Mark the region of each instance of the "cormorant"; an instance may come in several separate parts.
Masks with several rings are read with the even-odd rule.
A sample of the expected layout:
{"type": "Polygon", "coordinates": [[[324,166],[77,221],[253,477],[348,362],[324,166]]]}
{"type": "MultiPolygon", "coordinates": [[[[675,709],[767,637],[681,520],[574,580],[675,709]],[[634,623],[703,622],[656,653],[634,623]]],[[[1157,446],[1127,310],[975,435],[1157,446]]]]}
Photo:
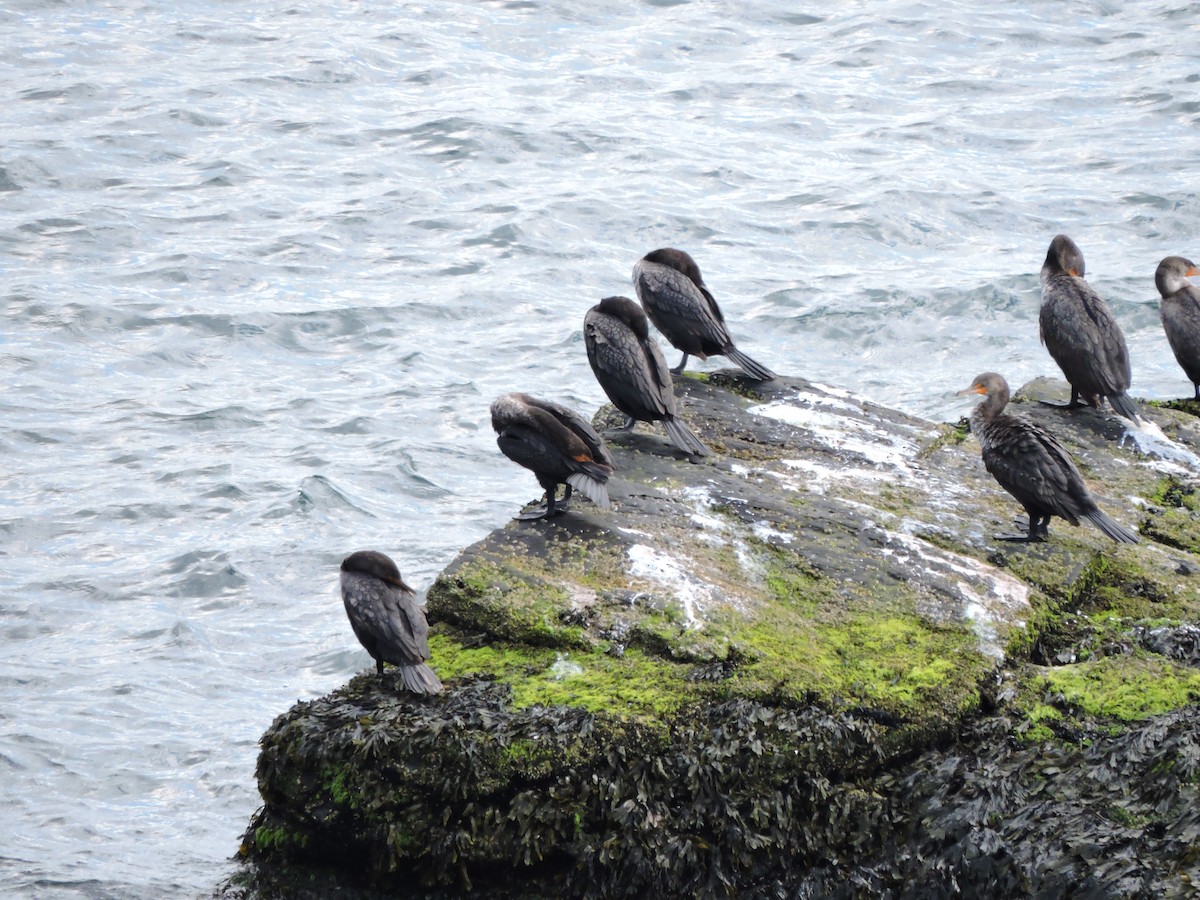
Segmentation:
{"type": "Polygon", "coordinates": [[[1155,282],[1162,298],[1160,305],[1160,316],[1169,343],[1179,364],[1194,387],[1194,400],[1200,400],[1200,290],[1185,279],[1191,276],[1200,275],[1200,271],[1191,261],[1178,256],[1169,256],[1161,261],[1155,273],[1155,282]]]}
{"type": "Polygon", "coordinates": [[[1084,279],[1085,266],[1082,254],[1077,245],[1066,235],[1058,235],[1052,240],[1040,274],[1042,297],[1039,319],[1041,340],[1071,385],[1072,393],[1067,408],[1078,408],[1086,403],[1098,409],[1101,397],[1107,397],[1116,412],[1134,422],[1138,421],[1137,409],[1127,392],[1131,382],[1131,369],[1128,351],[1120,328],[1105,303],[1084,279]]]}
{"type": "Polygon", "coordinates": [[[380,551],[356,551],[343,560],[340,567],[341,590],[345,608],[353,630],[360,643],[375,660],[377,673],[382,675],[385,661],[398,666],[406,689],[418,694],[440,693],[443,688],[436,674],[424,661],[429,660],[428,626],[423,608],[417,603],[415,594],[404,582],[394,561],[380,551]]]}
{"type": "Polygon", "coordinates": [[[995,373],[988,372],[977,376],[970,387],[958,394],[983,394],[986,398],[970,414],[971,430],[982,447],[982,458],[986,468],[1003,488],[1020,502],[1029,516],[1028,534],[1024,536],[1000,535],[999,539],[1032,542],[1044,540],[1048,535],[1048,524],[1051,516],[1058,516],[1077,526],[1081,518],[1089,521],[1115,542],[1136,544],[1138,537],[1100,510],[1090,495],[1078,470],[1067,452],[1051,434],[1034,423],[1002,413],[1009,400],[1009,388],[1004,378],[995,373]]]}
{"type": "Polygon", "coordinates": [[[581,491],[597,506],[608,507],[609,499],[606,484],[614,469],[613,462],[601,438],[585,420],[564,406],[520,393],[510,393],[497,398],[490,407],[493,428],[497,433],[497,445],[509,459],[533,471],[546,493],[545,509],[516,516],[522,520],[549,518],[566,511],[573,487],[581,491]],[[567,485],[562,500],[557,502],[555,496],[558,483],[567,485]]]}
{"type": "Polygon", "coordinates": [[[633,281],[638,299],[652,322],[674,347],[684,353],[678,367],[670,370],[675,376],[683,373],[689,354],[705,359],[713,355],[724,355],[755,380],[770,380],[775,374],[740,351],[735,347],[717,303],[705,285],[697,264],[689,254],[678,249],[662,248],[650,252],[634,265],[633,281]]]}
{"type": "Polygon", "coordinates": [[[631,429],[637,421],[649,422],[662,421],[672,442],[687,454],[707,455],[711,452],[677,416],[672,377],[658,344],[650,337],[646,315],[638,305],[626,297],[615,296],[604,299],[585,314],[584,337],[589,362],[598,382],[614,405],[629,418],[626,427],[631,429]]]}

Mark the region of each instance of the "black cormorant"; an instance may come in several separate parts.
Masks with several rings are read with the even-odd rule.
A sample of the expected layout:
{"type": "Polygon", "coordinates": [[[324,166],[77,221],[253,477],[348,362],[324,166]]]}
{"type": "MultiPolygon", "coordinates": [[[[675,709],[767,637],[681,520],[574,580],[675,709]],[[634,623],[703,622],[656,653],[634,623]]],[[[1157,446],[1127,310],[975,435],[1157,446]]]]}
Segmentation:
{"type": "Polygon", "coordinates": [[[548,518],[565,511],[574,486],[598,506],[607,507],[609,502],[606,484],[614,469],[613,462],[601,438],[584,419],[561,405],[519,393],[510,393],[497,398],[490,406],[492,425],[497,434],[497,445],[508,458],[533,472],[546,492],[546,508],[515,517],[524,520],[548,518]],[[555,496],[558,483],[567,485],[562,500],[557,502],[555,496]]]}
{"type": "Polygon", "coordinates": [[[442,685],[435,673],[424,661],[429,660],[428,627],[424,611],[417,602],[415,594],[404,582],[394,561],[380,551],[356,551],[343,560],[340,567],[341,590],[345,608],[353,630],[360,643],[375,660],[378,674],[382,674],[385,661],[398,666],[406,689],[418,694],[432,694],[442,691],[442,685]]]}
{"type": "Polygon", "coordinates": [[[1042,297],[1039,319],[1041,339],[1071,385],[1072,391],[1068,408],[1081,407],[1084,402],[1098,409],[1101,397],[1107,397],[1115,411],[1134,422],[1138,421],[1136,407],[1127,392],[1131,382],[1131,369],[1128,351],[1120,328],[1105,303],[1084,279],[1085,267],[1082,254],[1077,245],[1065,235],[1058,235],[1052,240],[1040,274],[1042,297]]]}
{"type": "Polygon", "coordinates": [[[671,440],[680,449],[689,454],[706,455],[711,452],[677,416],[672,377],[658,344],[650,337],[646,315],[638,305],[628,298],[618,296],[605,298],[585,314],[584,337],[589,362],[598,382],[614,405],[628,417],[627,429],[637,422],[662,421],[671,440]]]}
{"type": "Polygon", "coordinates": [[[1022,536],[1000,535],[999,539],[1032,542],[1044,540],[1048,535],[1048,524],[1051,516],[1058,516],[1077,526],[1081,518],[1089,521],[1115,542],[1136,544],[1138,537],[1100,510],[1090,495],[1078,470],[1067,452],[1051,434],[1034,423],[1002,413],[1009,400],[1009,387],[1002,376],[989,372],[977,376],[970,387],[958,393],[986,395],[970,415],[971,430],[982,447],[982,458],[986,468],[1003,488],[1020,502],[1029,516],[1028,535],[1022,536]]]}
{"type": "Polygon", "coordinates": [[[717,303],[705,285],[698,266],[692,257],[684,251],[669,248],[651,251],[634,265],[633,281],[638,299],[652,322],[674,347],[684,352],[679,366],[669,371],[677,375],[683,373],[689,354],[703,359],[715,355],[724,355],[751,377],[758,380],[768,380],[775,377],[773,372],[744,354],[735,347],[717,303]]]}
{"type": "Polygon", "coordinates": [[[1200,400],[1200,289],[1186,281],[1188,277],[1200,275],[1200,271],[1191,261],[1178,256],[1171,256],[1162,260],[1155,273],[1155,283],[1161,295],[1160,316],[1168,341],[1179,364],[1194,387],[1194,399],[1200,400]]]}

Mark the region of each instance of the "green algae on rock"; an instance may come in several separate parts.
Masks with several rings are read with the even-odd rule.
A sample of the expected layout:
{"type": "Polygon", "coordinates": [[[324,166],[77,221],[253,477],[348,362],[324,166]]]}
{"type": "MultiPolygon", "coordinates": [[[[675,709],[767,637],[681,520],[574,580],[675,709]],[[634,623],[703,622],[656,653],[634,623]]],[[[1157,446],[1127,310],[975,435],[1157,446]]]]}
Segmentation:
{"type": "MultiPolygon", "coordinates": [[[[1053,743],[1055,758],[1091,765],[1075,745],[1153,728],[1159,719],[1192,726],[1200,600],[1200,526],[1187,502],[1197,482],[1185,463],[1200,442],[1193,418],[1171,410],[1150,410],[1146,434],[1130,435],[1111,416],[1014,404],[1061,436],[1113,517],[1141,529],[1143,544],[1115,549],[1097,531],[1054,523],[1048,544],[998,545],[1018,507],[984,472],[975,444],[956,427],[934,425],[797,378],[757,384],[720,373],[677,380],[683,416],[718,456],[691,460],[649,427],[610,437],[618,468],[608,511],[581,504],[553,522],[511,523],[461,553],[428,591],[433,662],[448,690],[428,700],[398,695],[389,680],[360,676],[340,691],[283,714],[264,737],[258,775],[264,803],[242,846],[255,865],[256,895],[268,896],[285,870],[323,865],[365,871],[367,887],[418,895],[541,896],[702,896],[832,890],[834,875],[904,897],[903,884],[935,874],[932,884],[1054,884],[1076,870],[1055,849],[1038,858],[1013,850],[1010,865],[959,858],[931,844],[904,792],[929,799],[929,827],[963,835],[963,811],[936,802],[970,803],[936,781],[939,765],[980,773],[979,753],[998,753],[1001,767],[1028,763],[1010,748],[1053,743]]],[[[1190,834],[1195,825],[1149,815],[1133,801],[1117,815],[1190,834]]],[[[986,820],[981,827],[1011,842],[1022,833],[986,820]]],[[[1166,806],[1184,803],[1193,782],[1182,782],[1166,806]]],[[[1039,381],[1017,396],[1061,389],[1039,381]]],[[[1107,787],[1086,801],[1112,806],[1107,787]]],[[[1017,783],[1028,771],[1004,770],[1017,783]]]]}

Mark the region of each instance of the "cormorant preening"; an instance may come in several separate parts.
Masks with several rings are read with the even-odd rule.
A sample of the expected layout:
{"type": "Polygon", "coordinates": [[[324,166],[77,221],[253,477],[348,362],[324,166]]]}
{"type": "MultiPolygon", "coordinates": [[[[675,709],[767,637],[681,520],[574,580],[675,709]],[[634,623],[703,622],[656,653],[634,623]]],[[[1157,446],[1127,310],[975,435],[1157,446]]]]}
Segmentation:
{"type": "Polygon", "coordinates": [[[1160,316],[1169,343],[1179,364],[1194,387],[1194,399],[1200,400],[1200,289],[1185,280],[1191,276],[1200,275],[1200,271],[1191,261],[1178,256],[1169,256],[1161,261],[1155,273],[1155,283],[1161,295],[1160,316]]]}
{"type": "Polygon", "coordinates": [[[602,507],[610,505],[606,484],[615,468],[601,437],[585,420],[565,407],[520,393],[510,393],[497,398],[490,406],[492,424],[497,434],[497,444],[509,459],[533,471],[546,493],[546,508],[517,516],[521,520],[547,518],[566,511],[573,487],[579,489],[594,503],[602,507]],[[567,485],[562,500],[557,502],[555,496],[558,483],[567,485]]]}
{"type": "Polygon", "coordinates": [[[435,673],[425,662],[430,656],[426,616],[413,591],[403,581],[395,562],[383,553],[369,550],[354,552],[342,561],[340,578],[343,601],[354,633],[367,652],[375,659],[377,674],[383,674],[384,661],[398,666],[406,689],[418,694],[441,693],[442,685],[435,673]]]}
{"type": "Polygon", "coordinates": [[[1136,535],[1113,520],[1097,507],[1068,453],[1048,431],[1026,420],[1002,413],[1009,400],[1009,387],[1001,375],[989,372],[977,376],[970,387],[958,393],[985,395],[985,399],[970,414],[971,431],[980,443],[985,466],[1003,488],[1020,502],[1029,516],[1028,534],[1024,536],[1000,535],[1001,540],[1040,541],[1048,537],[1048,524],[1051,516],[1058,516],[1077,526],[1081,518],[1088,520],[1114,541],[1133,544],[1139,540],[1136,535]]]}
{"type": "Polygon", "coordinates": [[[682,250],[663,248],[650,252],[634,265],[633,281],[638,299],[652,322],[674,347],[682,351],[683,356],[678,366],[670,371],[677,375],[683,372],[689,354],[704,359],[713,355],[724,355],[755,380],[768,380],[775,377],[773,372],[750,358],[735,347],[717,303],[704,284],[698,266],[690,255],[682,250]]]}
{"type": "Polygon", "coordinates": [[[1082,253],[1074,242],[1065,235],[1058,235],[1052,240],[1040,274],[1042,297],[1039,319],[1041,339],[1071,385],[1072,393],[1068,408],[1076,408],[1086,403],[1098,409],[1101,397],[1107,397],[1116,412],[1134,422],[1138,421],[1136,407],[1127,392],[1131,382],[1131,369],[1128,351],[1121,330],[1105,303],[1084,279],[1085,267],[1082,253]]]}
{"type": "Polygon", "coordinates": [[[706,455],[711,452],[677,416],[672,377],[659,346],[650,336],[645,312],[629,298],[617,296],[605,298],[585,314],[584,337],[589,362],[598,382],[614,405],[628,417],[627,429],[638,422],[662,421],[671,440],[680,449],[689,454],[706,455]]]}

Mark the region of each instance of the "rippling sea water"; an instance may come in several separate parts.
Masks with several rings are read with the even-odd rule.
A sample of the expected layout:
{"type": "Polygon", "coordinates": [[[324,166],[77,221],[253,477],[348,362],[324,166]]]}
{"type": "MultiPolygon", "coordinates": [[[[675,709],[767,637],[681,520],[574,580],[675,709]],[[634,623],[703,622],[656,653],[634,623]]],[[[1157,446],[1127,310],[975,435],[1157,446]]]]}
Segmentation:
{"type": "Polygon", "coordinates": [[[539,492],[531,476],[499,456],[486,416],[491,397],[513,388],[551,396],[590,412],[602,402],[580,342],[582,313],[602,296],[630,292],[631,265],[652,247],[678,245],[696,256],[741,348],[782,373],[803,375],[933,419],[956,420],[965,407],[950,395],[981,369],[999,369],[1015,383],[1057,370],[1037,339],[1038,270],[1054,233],[1071,234],[1130,340],[1136,396],[1171,397],[1191,392],[1159,328],[1153,270],[1165,254],[1200,256],[1200,9],[1192,2],[851,3],[585,2],[282,3],[275,0],[133,4],[15,1],[0,7],[0,279],[4,308],[0,351],[0,811],[0,881],[11,896],[119,898],[204,895],[233,869],[229,859],[258,800],[253,776],[258,736],[293,700],[328,692],[371,663],[353,639],[335,591],[337,561],[356,547],[385,549],[418,586],[539,492]]]}

